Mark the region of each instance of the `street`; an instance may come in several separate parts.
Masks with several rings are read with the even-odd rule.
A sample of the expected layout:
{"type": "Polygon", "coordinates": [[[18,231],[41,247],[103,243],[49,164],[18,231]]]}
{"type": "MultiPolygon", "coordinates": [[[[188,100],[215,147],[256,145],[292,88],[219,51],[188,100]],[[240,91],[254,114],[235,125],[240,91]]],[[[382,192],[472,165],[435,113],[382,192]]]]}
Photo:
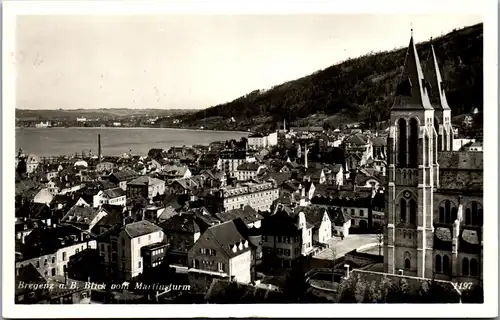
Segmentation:
{"type": "Polygon", "coordinates": [[[364,245],[373,243],[377,243],[377,234],[354,234],[346,237],[342,241],[340,237],[335,237],[327,241],[330,247],[313,257],[315,259],[320,259],[333,260],[333,256],[332,252],[334,247],[336,254],[336,258],[342,257],[348,252],[358,248],[364,245]]]}

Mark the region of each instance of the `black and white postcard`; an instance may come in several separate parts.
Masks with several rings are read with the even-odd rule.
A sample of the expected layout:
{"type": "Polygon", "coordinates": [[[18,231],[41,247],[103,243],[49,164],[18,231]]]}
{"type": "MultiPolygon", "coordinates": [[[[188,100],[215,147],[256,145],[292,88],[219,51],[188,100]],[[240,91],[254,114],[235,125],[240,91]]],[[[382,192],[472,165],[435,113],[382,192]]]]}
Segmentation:
{"type": "Polygon", "coordinates": [[[18,2],[3,4],[3,307],[5,317],[252,317],[277,316],[364,317],[377,316],[488,317],[497,315],[497,65],[496,2],[464,1],[442,4],[437,1],[355,1],[306,5],[299,2],[244,3],[214,2],[18,2]]]}

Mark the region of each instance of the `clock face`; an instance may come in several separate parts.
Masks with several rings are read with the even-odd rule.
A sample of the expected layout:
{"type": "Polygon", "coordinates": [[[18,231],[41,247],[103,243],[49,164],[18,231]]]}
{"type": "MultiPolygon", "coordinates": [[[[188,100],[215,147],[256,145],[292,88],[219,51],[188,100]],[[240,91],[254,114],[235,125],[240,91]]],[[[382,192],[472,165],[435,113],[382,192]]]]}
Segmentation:
{"type": "Polygon", "coordinates": [[[406,198],[410,198],[411,195],[409,191],[407,191],[404,193],[404,197],[406,198]]]}

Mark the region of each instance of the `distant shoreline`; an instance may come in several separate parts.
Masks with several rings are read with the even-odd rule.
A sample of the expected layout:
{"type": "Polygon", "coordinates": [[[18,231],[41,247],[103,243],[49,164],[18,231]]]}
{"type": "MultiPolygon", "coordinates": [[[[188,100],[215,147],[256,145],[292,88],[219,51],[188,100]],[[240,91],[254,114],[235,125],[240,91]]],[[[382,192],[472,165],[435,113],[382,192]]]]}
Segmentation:
{"type": "Polygon", "coordinates": [[[44,128],[28,127],[17,127],[16,125],[15,129],[95,129],[105,129],[103,130],[110,129],[141,129],[162,130],[166,130],[164,129],[171,130],[187,131],[208,132],[212,132],[235,133],[239,133],[250,134],[253,132],[249,131],[224,130],[209,130],[201,129],[179,128],[175,128],[167,127],[163,128],[149,127],[48,127],[44,128]]]}

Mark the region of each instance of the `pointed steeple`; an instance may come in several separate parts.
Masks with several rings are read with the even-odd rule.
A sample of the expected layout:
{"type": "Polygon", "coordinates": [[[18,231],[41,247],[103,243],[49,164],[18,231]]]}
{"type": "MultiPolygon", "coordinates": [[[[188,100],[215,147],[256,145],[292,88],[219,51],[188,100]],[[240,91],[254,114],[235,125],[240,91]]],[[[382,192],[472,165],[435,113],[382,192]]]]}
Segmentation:
{"type": "Polygon", "coordinates": [[[431,46],[432,61],[429,62],[429,71],[430,73],[429,80],[432,90],[430,90],[430,99],[433,106],[435,110],[451,110],[448,104],[445,93],[437,59],[433,45],[431,46]]]}
{"type": "Polygon", "coordinates": [[[392,110],[420,110],[425,109],[432,110],[428,94],[429,86],[424,77],[420,61],[414,41],[413,36],[413,28],[412,30],[412,34],[406,55],[404,64],[399,83],[397,88],[396,97],[392,110]]]}

